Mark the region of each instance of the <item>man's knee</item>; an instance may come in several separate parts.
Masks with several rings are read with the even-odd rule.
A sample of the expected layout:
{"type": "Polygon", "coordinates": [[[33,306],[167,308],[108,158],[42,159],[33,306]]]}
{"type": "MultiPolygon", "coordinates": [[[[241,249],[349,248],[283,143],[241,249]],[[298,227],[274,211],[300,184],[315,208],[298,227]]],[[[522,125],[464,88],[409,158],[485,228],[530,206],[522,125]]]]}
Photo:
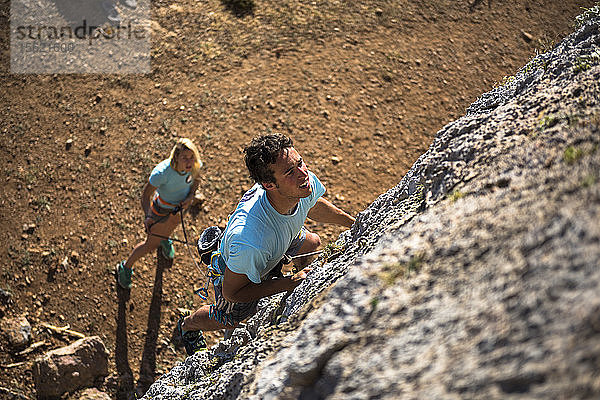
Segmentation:
{"type": "Polygon", "coordinates": [[[307,247],[306,252],[310,252],[314,251],[320,247],[321,245],[321,240],[318,234],[310,232],[307,232],[307,235],[305,241],[307,243],[307,247]]]}

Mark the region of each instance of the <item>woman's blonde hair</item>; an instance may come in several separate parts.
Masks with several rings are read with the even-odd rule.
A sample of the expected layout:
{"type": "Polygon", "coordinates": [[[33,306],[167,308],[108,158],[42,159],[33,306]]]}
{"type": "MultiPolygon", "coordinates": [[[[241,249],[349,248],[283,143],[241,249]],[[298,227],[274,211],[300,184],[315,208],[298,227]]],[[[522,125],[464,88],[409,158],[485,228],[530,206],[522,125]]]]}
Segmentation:
{"type": "Polygon", "coordinates": [[[195,160],[192,168],[191,175],[194,180],[198,179],[200,174],[200,169],[203,165],[202,161],[200,157],[199,152],[196,146],[190,139],[186,138],[180,138],[176,143],[172,149],[169,157],[170,165],[173,169],[177,169],[177,160],[182,151],[187,149],[191,151],[194,155],[195,160]]]}

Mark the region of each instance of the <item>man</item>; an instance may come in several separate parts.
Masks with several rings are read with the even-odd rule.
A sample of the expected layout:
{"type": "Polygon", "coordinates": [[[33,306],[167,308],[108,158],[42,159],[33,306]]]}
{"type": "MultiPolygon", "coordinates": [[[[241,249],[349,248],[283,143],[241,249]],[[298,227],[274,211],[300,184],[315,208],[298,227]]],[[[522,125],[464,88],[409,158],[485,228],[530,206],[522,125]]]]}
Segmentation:
{"type": "MultiPolygon", "coordinates": [[[[301,156],[294,147],[291,139],[280,134],[255,137],[249,146],[244,149],[246,165],[256,184],[243,196],[228,222],[222,239],[216,264],[220,276],[213,281],[215,288],[215,304],[202,307],[190,315],[182,317],[178,323],[178,329],[183,339],[188,355],[206,347],[202,331],[233,328],[243,320],[254,314],[259,299],[286,291],[291,291],[305,279],[311,268],[305,268],[289,277],[274,273],[285,254],[292,256],[314,252],[320,245],[320,239],[318,235],[307,230],[304,225],[307,216],[316,221],[350,227],[354,222],[354,218],[321,197],[325,192],[325,188],[316,176],[309,171],[301,156]]],[[[311,261],[311,257],[302,257],[294,260],[297,267],[303,268],[311,261]]]]}

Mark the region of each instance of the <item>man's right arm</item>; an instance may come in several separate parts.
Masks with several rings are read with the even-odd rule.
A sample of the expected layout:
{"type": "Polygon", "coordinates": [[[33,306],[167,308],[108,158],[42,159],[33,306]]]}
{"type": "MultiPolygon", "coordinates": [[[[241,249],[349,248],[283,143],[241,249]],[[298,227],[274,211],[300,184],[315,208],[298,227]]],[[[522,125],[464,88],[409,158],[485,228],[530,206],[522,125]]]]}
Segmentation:
{"type": "Polygon", "coordinates": [[[311,268],[306,268],[292,276],[267,280],[258,284],[254,283],[244,274],[235,273],[226,267],[223,281],[222,292],[223,296],[229,301],[237,303],[245,303],[255,301],[281,292],[293,290],[297,286],[305,279],[307,274],[311,268]]]}

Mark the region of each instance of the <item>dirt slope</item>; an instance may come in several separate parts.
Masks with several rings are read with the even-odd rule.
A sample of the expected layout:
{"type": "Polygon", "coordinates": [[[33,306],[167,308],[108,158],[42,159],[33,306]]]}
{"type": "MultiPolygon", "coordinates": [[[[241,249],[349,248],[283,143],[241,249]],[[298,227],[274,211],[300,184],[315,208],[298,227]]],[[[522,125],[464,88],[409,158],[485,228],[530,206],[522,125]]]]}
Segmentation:
{"type": "MultiPolygon", "coordinates": [[[[157,376],[185,357],[182,349],[175,349],[171,339],[177,307],[192,308],[202,303],[191,291],[204,283],[202,277],[181,245],[170,268],[149,256],[138,264],[130,300],[116,297],[111,270],[142,236],[139,192],[152,167],[166,156],[176,136],[189,136],[200,146],[205,162],[202,190],[206,200],[185,218],[194,239],[205,225],[223,224],[241,194],[250,185],[239,152],[253,135],[274,131],[290,134],[310,167],[327,186],[329,199],[355,214],[396,183],[430,143],[436,131],[459,115],[481,94],[516,71],[539,49],[546,50],[571,30],[574,16],[593,1],[451,1],[346,3],[342,2],[256,2],[251,13],[236,14],[223,1],[153,1],[153,73],[145,76],[88,75],[22,76],[8,74],[8,1],[1,2],[0,17],[2,24],[1,131],[0,156],[3,162],[0,218],[3,224],[1,288],[12,292],[12,304],[0,306],[6,316],[26,314],[34,329],[34,341],[46,341],[46,346],[22,357],[2,346],[0,365],[26,361],[25,365],[4,370],[0,385],[34,398],[29,362],[42,351],[67,344],[72,339],[51,334],[39,325],[44,321],[102,337],[111,353],[111,375],[103,387],[114,396],[125,397],[136,384],[141,391],[157,376]]],[[[328,243],[340,230],[309,224],[328,243]]]]}

